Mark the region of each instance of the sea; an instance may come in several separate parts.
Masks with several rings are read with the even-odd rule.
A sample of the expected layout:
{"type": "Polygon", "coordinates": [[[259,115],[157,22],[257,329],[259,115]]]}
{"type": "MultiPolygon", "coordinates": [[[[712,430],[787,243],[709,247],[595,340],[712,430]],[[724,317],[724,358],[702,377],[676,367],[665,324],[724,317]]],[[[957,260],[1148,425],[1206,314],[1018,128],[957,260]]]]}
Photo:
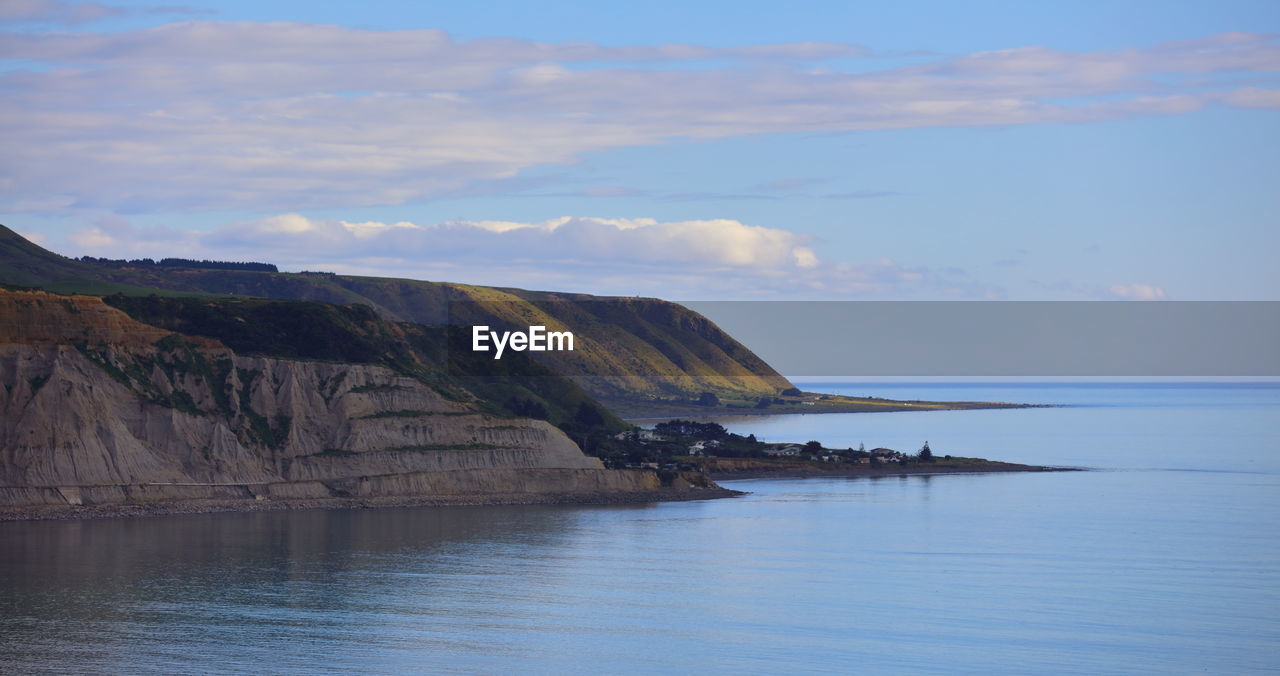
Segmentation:
{"type": "Polygon", "coordinates": [[[1074,472],[747,480],[724,484],[749,494],[729,499],[625,506],[521,506],[311,511],[0,524],[0,673],[382,673],[541,674],[828,673],[1254,673],[1280,670],[1280,387],[1273,383],[832,383],[798,384],[804,389],[901,399],[1010,401],[1056,405],[1050,408],[747,417],[721,420],[729,429],[772,441],[821,441],[830,446],[916,450],[927,440],[935,453],[1090,469],[1074,472]]]}

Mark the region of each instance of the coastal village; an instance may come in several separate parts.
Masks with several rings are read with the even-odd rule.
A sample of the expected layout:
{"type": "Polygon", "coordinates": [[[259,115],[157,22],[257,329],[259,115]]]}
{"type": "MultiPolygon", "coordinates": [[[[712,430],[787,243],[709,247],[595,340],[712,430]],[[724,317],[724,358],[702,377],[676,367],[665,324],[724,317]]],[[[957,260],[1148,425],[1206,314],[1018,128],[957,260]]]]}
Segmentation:
{"type": "Polygon", "coordinates": [[[719,423],[684,420],[673,420],[659,423],[652,428],[635,428],[617,434],[612,438],[627,450],[625,461],[614,460],[616,465],[624,468],[679,470],[695,468],[700,460],[712,458],[748,458],[828,463],[835,465],[858,465],[873,466],[935,462],[934,454],[927,441],[914,455],[883,447],[868,449],[861,443],[858,448],[827,448],[819,440],[802,443],[759,441],[752,435],[743,436],[729,432],[719,423]]]}

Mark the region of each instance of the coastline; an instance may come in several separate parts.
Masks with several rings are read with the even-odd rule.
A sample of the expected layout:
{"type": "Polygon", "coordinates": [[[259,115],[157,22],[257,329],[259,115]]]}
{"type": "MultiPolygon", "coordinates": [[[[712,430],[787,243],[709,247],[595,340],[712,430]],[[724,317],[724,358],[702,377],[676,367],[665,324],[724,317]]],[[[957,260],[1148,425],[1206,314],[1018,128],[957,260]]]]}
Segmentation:
{"type": "MultiPolygon", "coordinates": [[[[87,505],[39,505],[0,507],[0,522],[159,517],[217,513],[240,513],[324,509],[369,509],[415,507],[455,507],[509,505],[628,505],[717,499],[743,496],[748,492],[712,484],[708,487],[668,488],[647,491],[550,493],[503,493],[464,495],[346,497],[252,500],[223,499],[93,504],[87,505]]],[[[726,467],[723,459],[717,459],[703,471],[711,481],[812,478],[846,478],[1030,472],[1064,472],[1089,471],[1083,468],[1030,465],[983,460],[963,463],[939,463],[831,468],[799,463],[773,464],[757,461],[736,461],[737,467],[726,467]]]]}
{"type": "Polygon", "coordinates": [[[935,463],[917,463],[906,465],[889,464],[880,466],[843,466],[827,468],[818,465],[794,463],[784,464],[743,461],[730,464],[718,460],[707,465],[704,471],[713,481],[751,479],[828,477],[835,478],[880,477],[918,475],[968,474],[1027,472],[1064,472],[1089,471],[1083,468],[1029,465],[985,460],[976,460],[960,463],[950,463],[943,461],[935,463]]]}
{"type": "Polygon", "coordinates": [[[432,496],[384,496],[353,498],[274,499],[268,500],[197,500],[144,503],[113,503],[93,505],[38,505],[15,507],[0,507],[0,522],[125,518],[174,516],[214,513],[232,513],[324,509],[368,509],[410,507],[451,507],[509,505],[622,505],[677,501],[706,500],[742,496],[744,492],[716,486],[702,488],[666,488],[649,491],[566,493],[510,493],[432,496]]]}

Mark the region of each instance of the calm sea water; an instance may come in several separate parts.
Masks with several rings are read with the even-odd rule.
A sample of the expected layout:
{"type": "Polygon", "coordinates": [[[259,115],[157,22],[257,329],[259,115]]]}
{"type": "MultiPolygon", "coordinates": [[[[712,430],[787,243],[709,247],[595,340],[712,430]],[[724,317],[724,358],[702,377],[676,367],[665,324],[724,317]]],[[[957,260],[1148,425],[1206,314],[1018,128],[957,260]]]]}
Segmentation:
{"type": "Polygon", "coordinates": [[[731,484],[752,494],[738,499],[625,507],[504,507],[238,514],[129,520],[0,524],[0,672],[314,672],[613,673],[1085,672],[1237,673],[1280,669],[1280,387],[821,385],[828,391],[928,399],[995,399],[1076,405],[1053,409],[797,416],[725,422],[762,438],[915,449],[927,439],[936,452],[1099,469],[1093,472],[744,481],[731,484]]]}

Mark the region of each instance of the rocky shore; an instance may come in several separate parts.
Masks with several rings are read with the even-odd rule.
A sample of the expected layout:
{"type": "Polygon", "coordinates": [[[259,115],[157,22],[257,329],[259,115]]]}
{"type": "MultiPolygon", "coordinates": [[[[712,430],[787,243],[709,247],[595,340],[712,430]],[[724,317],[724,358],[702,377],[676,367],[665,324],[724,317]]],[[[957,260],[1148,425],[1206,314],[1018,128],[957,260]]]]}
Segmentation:
{"type": "Polygon", "coordinates": [[[0,521],[60,520],[147,517],[233,512],[252,512],[309,509],[365,509],[382,508],[504,505],[609,505],[642,504],[658,502],[702,500],[739,496],[745,493],[712,484],[706,487],[678,487],[633,491],[600,491],[584,493],[499,493],[464,495],[410,496],[252,500],[219,499],[140,503],[116,503],[89,505],[32,505],[17,507],[0,507],[0,521]]]}

